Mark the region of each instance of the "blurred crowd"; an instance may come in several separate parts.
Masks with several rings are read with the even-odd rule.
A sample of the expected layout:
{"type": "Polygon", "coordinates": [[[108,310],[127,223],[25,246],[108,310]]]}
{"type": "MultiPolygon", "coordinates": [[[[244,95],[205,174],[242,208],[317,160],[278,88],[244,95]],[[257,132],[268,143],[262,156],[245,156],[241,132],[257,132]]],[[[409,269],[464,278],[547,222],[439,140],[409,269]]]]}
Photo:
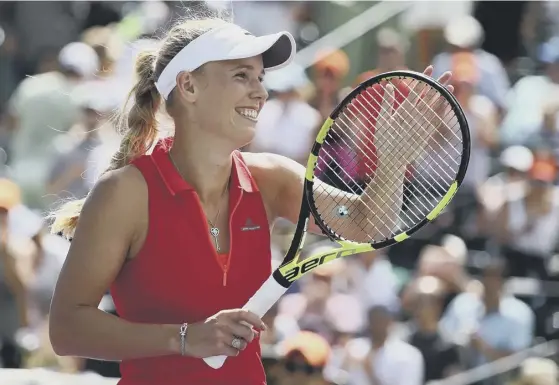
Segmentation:
{"type": "MultiPolygon", "coordinates": [[[[439,28],[444,43],[429,58],[437,74],[452,70],[455,93],[467,116],[472,136],[471,159],[465,182],[449,208],[433,224],[413,238],[391,248],[336,261],[319,268],[295,284],[264,318],[270,329],[260,336],[269,385],[330,384],[363,385],[418,385],[442,380],[484,365],[492,368],[484,378],[458,383],[492,385],[551,385],[559,382],[556,358],[532,357],[515,363],[516,370],[499,370],[498,363],[541,342],[558,336],[559,291],[554,289],[559,269],[559,9],[551,2],[542,2],[535,11],[526,9],[518,33],[531,43],[516,57],[499,56],[488,48],[487,27],[475,12],[452,18],[439,28]]],[[[155,1],[146,3],[58,2],[0,2],[0,368],[47,368],[66,373],[93,371],[107,377],[118,377],[118,363],[56,357],[49,345],[47,330],[50,298],[68,248],[68,241],[48,233],[48,213],[64,199],[85,197],[120,142],[111,117],[114,110],[121,107],[134,81],[133,63],[138,51],[156,47],[159,31],[185,12],[185,4],[155,1]]],[[[350,89],[375,74],[400,69],[423,70],[411,53],[418,38],[400,28],[384,25],[374,31],[374,38],[366,43],[376,49],[368,68],[351,60],[343,47],[320,51],[310,69],[294,65],[265,75],[270,98],[259,116],[256,139],[242,151],[278,153],[304,164],[321,123],[350,89]]],[[[255,33],[291,30],[301,46],[309,45],[321,35],[314,18],[320,3],[234,2],[236,22],[255,33]]],[[[292,223],[278,221],[271,246],[276,263],[280,262],[291,240],[292,223]]],[[[310,254],[337,246],[316,235],[304,252],[310,254]]],[[[99,306],[115,313],[109,294],[99,306]]]]}

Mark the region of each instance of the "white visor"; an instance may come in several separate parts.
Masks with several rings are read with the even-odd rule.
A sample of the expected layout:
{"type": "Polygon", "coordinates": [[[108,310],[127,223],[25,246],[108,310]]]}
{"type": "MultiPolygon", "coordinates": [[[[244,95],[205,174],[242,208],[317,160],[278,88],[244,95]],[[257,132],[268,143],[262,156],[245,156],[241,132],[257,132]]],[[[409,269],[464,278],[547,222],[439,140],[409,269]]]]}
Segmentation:
{"type": "Polygon", "coordinates": [[[184,71],[191,72],[209,62],[227,60],[243,59],[259,55],[263,55],[263,64],[267,71],[282,68],[291,62],[296,52],[296,44],[292,35],[288,32],[284,32],[256,37],[235,24],[225,23],[224,25],[210,30],[192,41],[185,47],[170,61],[157,80],[156,86],[160,94],[166,99],[175,87],[177,75],[184,71]]]}

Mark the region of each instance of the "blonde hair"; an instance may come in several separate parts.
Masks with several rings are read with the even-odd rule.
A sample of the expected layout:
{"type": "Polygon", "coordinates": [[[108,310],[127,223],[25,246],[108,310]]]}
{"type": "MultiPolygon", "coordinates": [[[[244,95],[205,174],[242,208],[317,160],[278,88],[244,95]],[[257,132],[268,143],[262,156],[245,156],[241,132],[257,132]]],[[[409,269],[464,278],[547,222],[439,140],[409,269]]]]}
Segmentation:
{"type": "MultiPolygon", "coordinates": [[[[130,92],[127,100],[122,110],[116,120],[117,129],[122,136],[119,148],[113,156],[109,167],[102,174],[119,169],[127,165],[133,160],[145,154],[153,146],[158,135],[158,128],[156,115],[162,102],[162,98],[154,84],[169,62],[188,44],[193,40],[215,26],[226,21],[222,16],[210,11],[194,17],[190,15],[187,20],[176,25],[170,30],[162,41],[157,52],[147,51],[140,54],[136,60],[135,71],[137,75],[137,82],[130,92]],[[133,100],[130,110],[126,113],[128,105],[133,100]]],[[[50,232],[64,235],[66,238],[71,238],[77,225],[79,216],[86,199],[66,202],[49,217],[54,218],[50,232]]],[[[172,102],[172,93],[167,102],[172,102]]]]}

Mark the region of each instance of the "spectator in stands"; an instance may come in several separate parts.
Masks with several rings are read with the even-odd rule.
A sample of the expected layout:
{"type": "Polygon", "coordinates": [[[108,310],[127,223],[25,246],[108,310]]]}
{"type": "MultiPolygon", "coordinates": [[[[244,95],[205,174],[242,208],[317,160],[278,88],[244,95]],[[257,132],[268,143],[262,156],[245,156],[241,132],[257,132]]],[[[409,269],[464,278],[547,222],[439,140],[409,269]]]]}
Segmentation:
{"type": "Polygon", "coordinates": [[[476,89],[478,94],[488,97],[496,106],[502,116],[506,108],[506,95],[510,88],[510,81],[507,73],[501,61],[494,55],[480,48],[484,38],[484,32],[480,23],[473,17],[469,15],[465,15],[455,19],[450,19],[444,30],[444,37],[448,46],[447,51],[436,55],[433,61],[433,65],[437,72],[432,76],[438,76],[444,72],[451,70],[454,54],[467,52],[472,53],[475,57],[476,66],[479,72],[478,81],[476,84],[476,89]]]}
{"type": "Polygon", "coordinates": [[[116,57],[121,46],[121,42],[118,35],[111,26],[95,26],[83,31],[81,38],[82,42],[92,47],[97,53],[99,60],[99,71],[98,75],[101,77],[106,77],[111,75],[114,68],[116,57]]]}
{"type": "Polygon", "coordinates": [[[472,293],[463,293],[454,299],[440,321],[441,330],[456,341],[466,347],[466,365],[473,367],[505,357],[511,354],[527,348],[533,343],[535,321],[533,311],[523,302],[506,292],[504,286],[507,273],[505,260],[501,258],[490,258],[483,269],[482,274],[483,293],[479,295],[472,293]]]}
{"type": "Polygon", "coordinates": [[[86,196],[89,191],[89,187],[84,178],[84,174],[88,166],[87,159],[90,151],[97,146],[99,141],[97,128],[99,116],[97,111],[93,108],[84,106],[83,111],[84,116],[78,127],[75,128],[55,142],[55,146],[58,150],[55,156],[54,163],[51,168],[49,174],[46,187],[47,199],[51,202],[56,202],[60,199],[75,198],[79,199],[86,196]]]}
{"type": "MultiPolygon", "coordinates": [[[[499,161],[502,171],[490,177],[482,184],[478,190],[478,199],[482,206],[483,219],[479,223],[481,230],[487,232],[491,231],[494,224],[490,218],[496,214],[509,199],[519,199],[515,197],[522,196],[528,177],[528,172],[532,167],[534,160],[533,152],[525,146],[510,146],[503,151],[499,157],[499,161]]],[[[501,239],[499,233],[492,234],[501,239]]]]}
{"type": "Polygon", "coordinates": [[[28,326],[29,316],[28,312],[29,308],[26,287],[16,265],[16,261],[9,244],[12,233],[9,218],[9,211],[20,203],[21,195],[19,187],[14,183],[6,179],[0,179],[0,315],[0,367],[13,368],[20,368],[23,364],[21,351],[16,341],[16,333],[20,328],[28,326]]]}
{"type": "Polygon", "coordinates": [[[45,73],[27,78],[20,83],[10,99],[8,109],[8,127],[13,133],[11,147],[11,157],[10,165],[14,172],[14,178],[21,187],[24,195],[24,203],[34,208],[45,208],[41,199],[45,194],[45,187],[49,169],[53,159],[53,153],[52,140],[62,132],[68,131],[77,120],[79,115],[79,109],[72,94],[76,86],[86,78],[92,76],[97,72],[99,64],[96,52],[88,45],[81,43],[70,43],[61,50],[58,56],[59,70],[45,73]]]}
{"type": "Polygon", "coordinates": [[[465,269],[466,255],[459,254],[452,252],[446,247],[431,245],[427,245],[421,250],[417,267],[416,275],[407,285],[402,294],[402,303],[405,311],[412,313],[414,309],[414,295],[418,289],[418,285],[423,277],[434,277],[439,279],[441,284],[440,293],[443,309],[444,309],[459,295],[465,292],[474,290],[475,288],[465,269]]]}
{"type": "Polygon", "coordinates": [[[370,308],[376,306],[384,306],[394,311],[398,311],[400,307],[400,303],[398,295],[400,288],[400,284],[393,267],[384,250],[378,250],[360,254],[353,259],[347,261],[348,269],[348,273],[350,281],[349,292],[357,298],[358,298],[365,308],[370,308]]]}
{"type": "Polygon", "coordinates": [[[320,112],[323,121],[326,119],[341,100],[340,95],[341,88],[350,68],[350,63],[349,58],[345,52],[341,50],[328,50],[319,52],[317,61],[312,69],[312,80],[316,88],[314,96],[310,102],[311,105],[320,112]]]}
{"type": "Polygon", "coordinates": [[[17,57],[16,55],[18,47],[17,39],[9,25],[0,22],[0,35],[3,35],[0,39],[0,148],[4,148],[9,153],[9,148],[10,134],[4,126],[6,122],[5,113],[10,96],[17,86],[18,82],[17,57]]]}
{"type": "Polygon", "coordinates": [[[454,83],[454,94],[463,108],[467,118],[472,138],[472,152],[465,183],[472,191],[476,188],[489,176],[490,162],[489,153],[495,149],[498,142],[497,129],[498,118],[497,111],[494,104],[490,99],[476,91],[476,85],[480,80],[480,73],[476,63],[476,55],[468,53],[457,53],[452,56],[452,68],[454,83]]]}
{"type": "Polygon", "coordinates": [[[303,331],[286,340],[280,347],[281,357],[279,364],[272,373],[271,379],[275,385],[326,385],[329,383],[324,379],[323,372],[330,356],[330,346],[328,342],[318,334],[306,331],[303,331]]]}
{"type": "Polygon", "coordinates": [[[442,302],[443,286],[441,281],[435,277],[425,276],[418,280],[416,291],[413,297],[413,332],[408,341],[413,346],[414,346],[422,353],[425,364],[425,382],[443,379],[460,371],[461,367],[459,348],[443,333],[439,329],[439,324],[442,308],[442,302]]]}
{"type": "Polygon", "coordinates": [[[250,152],[266,152],[278,154],[288,157],[302,164],[306,164],[309,152],[316,136],[318,130],[323,121],[320,113],[303,99],[304,90],[310,86],[310,82],[303,69],[294,63],[287,67],[267,74],[264,83],[266,87],[271,93],[271,97],[264,106],[260,113],[256,127],[256,136],[248,147],[250,152]]]}
{"type": "Polygon", "coordinates": [[[300,329],[295,318],[287,314],[279,314],[278,312],[279,308],[277,303],[262,317],[262,321],[266,324],[268,328],[260,333],[260,345],[273,346],[298,333],[300,329]]]}
{"type": "MultiPolygon", "coordinates": [[[[476,56],[470,52],[461,52],[452,54],[452,67],[454,87],[454,94],[462,107],[466,116],[469,125],[471,137],[471,152],[469,166],[464,180],[452,203],[453,225],[458,232],[467,239],[471,239],[479,235],[477,225],[479,213],[479,203],[477,199],[477,191],[482,184],[489,176],[492,162],[491,155],[498,145],[498,112],[493,102],[487,97],[478,93],[475,86],[479,81],[480,72],[476,62],[476,56]]],[[[459,153],[454,149],[461,144],[455,140],[454,134],[448,130],[447,135],[442,134],[438,144],[446,149],[448,154],[446,162],[452,165],[455,161],[453,155],[459,153]]]]}
{"type": "Polygon", "coordinates": [[[349,373],[349,382],[354,385],[367,385],[371,383],[381,385],[419,385],[424,383],[424,362],[420,350],[393,335],[394,315],[390,310],[382,306],[378,306],[370,309],[368,313],[368,324],[367,337],[353,340],[346,345],[347,351],[347,358],[343,364],[349,373]]]}
{"type": "Polygon", "coordinates": [[[92,153],[107,140],[107,136],[116,136],[112,123],[107,120],[109,112],[114,107],[105,93],[100,93],[105,89],[97,89],[93,87],[81,87],[76,92],[76,99],[81,111],[81,115],[79,119],[69,132],[58,137],[52,142],[57,151],[54,156],[54,162],[51,168],[47,182],[46,191],[48,195],[45,199],[52,203],[68,198],[80,199],[86,196],[95,181],[90,179],[91,170],[99,168],[106,165],[90,164],[92,153]]]}
{"type": "Polygon", "coordinates": [[[0,236],[0,314],[0,343],[5,367],[16,367],[22,365],[21,349],[31,348],[33,352],[28,357],[27,365],[32,365],[43,360],[37,357],[51,356],[53,362],[57,362],[56,355],[46,353],[53,350],[44,334],[54,287],[69,246],[67,241],[57,236],[45,234],[44,222],[43,218],[22,204],[19,188],[15,183],[3,178],[0,182],[0,236]],[[17,336],[21,331],[27,337],[23,339],[17,336]],[[32,341],[38,341],[38,346],[32,341]]]}
{"type": "Polygon", "coordinates": [[[548,153],[537,151],[541,155],[534,157],[532,154],[532,163],[527,171],[526,180],[521,184],[510,186],[506,192],[508,196],[499,208],[493,212],[485,215],[489,235],[493,236],[505,246],[503,251],[511,263],[511,273],[516,276],[526,276],[534,273],[542,279],[546,279],[547,275],[545,265],[555,250],[559,239],[559,190],[554,184],[557,178],[557,166],[553,157],[548,153]],[[511,187],[516,187],[516,191],[512,191],[511,187]]]}
{"type": "Polygon", "coordinates": [[[375,69],[363,73],[358,76],[354,85],[355,86],[368,79],[379,74],[386,72],[398,70],[406,70],[406,55],[409,47],[409,43],[405,37],[399,32],[391,28],[386,27],[380,29],[376,36],[376,41],[378,49],[377,61],[375,69]]]}
{"type": "Polygon", "coordinates": [[[519,80],[512,89],[508,97],[508,112],[503,122],[501,130],[501,140],[505,146],[516,145],[531,145],[540,141],[548,142],[553,146],[555,151],[559,153],[559,137],[557,131],[559,120],[559,35],[541,45],[539,58],[544,65],[544,70],[542,74],[527,76],[519,80]]]}

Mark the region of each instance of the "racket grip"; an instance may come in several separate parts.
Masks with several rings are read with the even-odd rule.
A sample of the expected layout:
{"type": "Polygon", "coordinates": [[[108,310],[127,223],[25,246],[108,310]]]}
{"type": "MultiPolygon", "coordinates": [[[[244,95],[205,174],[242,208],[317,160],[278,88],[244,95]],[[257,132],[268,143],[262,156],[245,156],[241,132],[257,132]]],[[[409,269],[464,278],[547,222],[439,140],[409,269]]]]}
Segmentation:
{"type": "MultiPolygon", "coordinates": [[[[261,287],[245,305],[243,309],[254,313],[260,317],[263,317],[268,311],[281,297],[288,289],[278,283],[272,275],[266,280],[261,287]]],[[[227,357],[228,356],[215,356],[204,358],[205,363],[214,369],[218,369],[222,367],[227,357]]]]}

